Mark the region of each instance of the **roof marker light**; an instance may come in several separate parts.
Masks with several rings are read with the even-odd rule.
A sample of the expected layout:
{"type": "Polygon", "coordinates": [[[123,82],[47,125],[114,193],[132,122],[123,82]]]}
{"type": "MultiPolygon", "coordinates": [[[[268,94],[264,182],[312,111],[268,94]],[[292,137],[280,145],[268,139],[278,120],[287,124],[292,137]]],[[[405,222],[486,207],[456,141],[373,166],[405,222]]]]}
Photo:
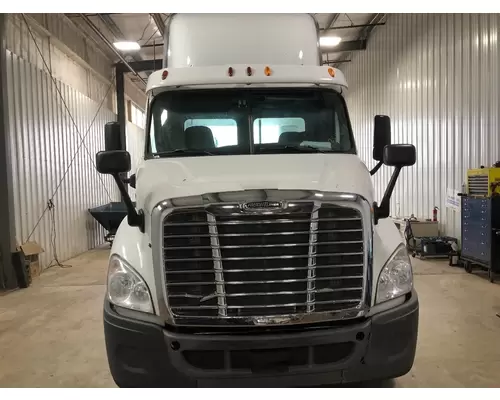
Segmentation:
{"type": "Polygon", "coordinates": [[[163,71],[161,76],[162,80],[165,80],[167,78],[168,74],[168,70],[165,70],[163,71]]]}
{"type": "Polygon", "coordinates": [[[330,68],[332,67],[328,68],[328,72],[329,74],[332,78],[335,77],[335,72],[334,68],[330,68]]]}
{"type": "Polygon", "coordinates": [[[252,76],[252,69],[249,65],[249,67],[247,67],[246,72],[247,72],[247,76],[252,76]]]}
{"type": "Polygon", "coordinates": [[[266,76],[270,76],[272,71],[271,72],[271,68],[268,66],[266,66],[264,70],[264,72],[266,76]]]}
{"type": "Polygon", "coordinates": [[[232,67],[229,67],[228,70],[228,74],[231,78],[233,76],[234,72],[232,67]]]}

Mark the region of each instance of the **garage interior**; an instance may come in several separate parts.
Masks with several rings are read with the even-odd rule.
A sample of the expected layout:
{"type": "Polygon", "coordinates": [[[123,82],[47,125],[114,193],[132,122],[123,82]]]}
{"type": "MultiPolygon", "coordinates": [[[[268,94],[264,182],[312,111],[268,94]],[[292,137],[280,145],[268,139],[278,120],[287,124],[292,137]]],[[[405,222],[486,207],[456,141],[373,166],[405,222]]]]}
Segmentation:
{"type": "MultiPolygon", "coordinates": [[[[145,139],[145,83],[152,72],[161,68],[163,57],[163,37],[170,14],[0,14],[0,62],[2,107],[0,111],[0,262],[0,387],[115,387],[106,356],[102,316],[110,248],[105,227],[88,211],[122,199],[112,177],[97,173],[94,154],[104,149],[104,125],[118,120],[124,145],[131,155],[133,173],[143,156],[145,139]],[[124,40],[138,42],[140,51],[118,51],[113,44],[124,40]],[[22,274],[17,267],[19,253],[25,256],[29,266],[22,274]]],[[[321,45],[323,64],[341,69],[350,85],[346,97],[359,156],[369,169],[373,168],[373,116],[386,114],[391,118],[393,143],[412,143],[417,149],[417,164],[402,171],[391,201],[391,215],[404,236],[409,225],[432,233],[421,236],[454,238],[463,252],[463,209],[461,201],[470,170],[493,167],[500,159],[500,41],[500,14],[314,14],[322,37],[340,37],[335,46],[321,45]]],[[[419,294],[420,312],[416,358],[410,373],[389,382],[366,383],[388,387],[498,387],[500,380],[500,278],[494,276],[497,267],[468,269],[470,262],[455,263],[457,247],[446,242],[445,251],[433,242],[435,255],[415,247],[416,257],[412,258],[414,285],[419,294]]],[[[381,199],[392,171],[384,166],[373,178],[376,199],[381,199]]]]}

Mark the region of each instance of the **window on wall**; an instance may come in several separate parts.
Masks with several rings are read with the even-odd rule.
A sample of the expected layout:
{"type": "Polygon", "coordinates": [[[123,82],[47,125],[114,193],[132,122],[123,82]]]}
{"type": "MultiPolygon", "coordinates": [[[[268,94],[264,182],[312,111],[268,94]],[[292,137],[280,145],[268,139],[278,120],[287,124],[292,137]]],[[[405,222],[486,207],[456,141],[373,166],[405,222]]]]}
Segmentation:
{"type": "Polygon", "coordinates": [[[145,112],[132,102],[130,100],[129,102],[129,121],[136,125],[142,129],[146,128],[145,127],[145,112]]]}

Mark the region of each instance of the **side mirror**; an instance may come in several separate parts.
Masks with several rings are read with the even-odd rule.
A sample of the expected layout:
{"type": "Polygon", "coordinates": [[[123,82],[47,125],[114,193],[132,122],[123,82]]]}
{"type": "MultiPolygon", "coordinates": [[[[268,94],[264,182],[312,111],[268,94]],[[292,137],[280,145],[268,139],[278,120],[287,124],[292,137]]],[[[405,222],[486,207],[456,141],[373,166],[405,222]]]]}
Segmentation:
{"type": "Polygon", "coordinates": [[[373,159],[380,162],[383,161],[384,153],[384,148],[389,145],[391,145],[391,130],[390,117],[382,115],[377,115],[374,119],[374,127],[373,150],[373,159]]]}
{"type": "Polygon", "coordinates": [[[120,150],[123,149],[121,135],[120,126],[118,122],[114,121],[115,122],[108,122],[105,126],[105,150],[108,151],[120,150]]]}
{"type": "Polygon", "coordinates": [[[408,144],[397,144],[395,145],[386,145],[383,151],[383,164],[390,166],[394,166],[395,168],[391,177],[388,185],[379,206],[375,202],[374,207],[374,220],[376,224],[380,219],[389,217],[390,211],[390,200],[398,178],[403,167],[414,165],[416,161],[416,150],[414,145],[408,144]]]}
{"type": "Polygon", "coordinates": [[[116,150],[112,151],[101,151],[96,154],[96,164],[98,172],[104,174],[116,175],[130,171],[131,167],[131,161],[129,152],[122,150],[116,150]]]}
{"type": "Polygon", "coordinates": [[[408,144],[395,144],[393,145],[387,145],[383,150],[383,163],[388,166],[402,167],[415,165],[416,159],[416,150],[414,145],[408,144]]]}
{"type": "Polygon", "coordinates": [[[115,150],[113,151],[101,151],[96,154],[96,166],[99,173],[112,175],[117,185],[127,208],[128,220],[129,225],[139,227],[140,231],[144,233],[145,225],[143,210],[136,211],[135,207],[120,176],[120,174],[130,171],[131,167],[131,161],[129,152],[122,150],[115,150]]]}

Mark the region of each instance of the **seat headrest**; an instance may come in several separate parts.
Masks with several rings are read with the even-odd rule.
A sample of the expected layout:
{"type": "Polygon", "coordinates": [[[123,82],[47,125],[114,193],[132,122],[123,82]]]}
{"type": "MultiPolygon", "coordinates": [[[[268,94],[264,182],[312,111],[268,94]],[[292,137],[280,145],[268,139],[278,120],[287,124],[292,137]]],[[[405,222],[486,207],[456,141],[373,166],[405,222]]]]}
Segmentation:
{"type": "Polygon", "coordinates": [[[305,136],[305,132],[284,132],[280,134],[279,138],[278,143],[283,144],[298,143],[302,143],[300,142],[304,141],[305,136]]]}
{"type": "Polygon", "coordinates": [[[187,149],[192,149],[201,150],[206,149],[215,148],[215,143],[213,135],[211,129],[205,126],[192,126],[194,127],[189,127],[184,131],[185,137],[185,141],[187,149]]]}

